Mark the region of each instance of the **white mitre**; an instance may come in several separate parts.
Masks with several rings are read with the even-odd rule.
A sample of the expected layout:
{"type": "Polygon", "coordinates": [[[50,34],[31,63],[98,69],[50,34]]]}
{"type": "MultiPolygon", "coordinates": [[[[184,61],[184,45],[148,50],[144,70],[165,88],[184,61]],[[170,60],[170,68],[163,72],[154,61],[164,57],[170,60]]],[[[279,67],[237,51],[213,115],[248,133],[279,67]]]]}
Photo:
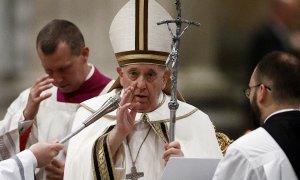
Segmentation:
{"type": "Polygon", "coordinates": [[[164,64],[171,50],[171,36],[168,28],[164,25],[157,25],[158,22],[173,19],[166,10],[154,0],[129,0],[129,2],[123,6],[114,18],[110,28],[110,37],[111,43],[119,65],[121,66],[134,63],[143,63],[164,64]]]}
{"type": "MultiPolygon", "coordinates": [[[[110,40],[119,66],[122,66],[132,64],[141,64],[141,63],[165,65],[167,59],[171,50],[172,38],[167,26],[163,25],[157,25],[158,22],[165,20],[169,20],[173,19],[165,9],[154,0],[129,0],[129,2],[124,5],[114,18],[110,28],[110,40]]],[[[109,91],[118,88],[122,88],[119,77],[112,86],[109,91]]],[[[170,95],[171,91],[171,83],[169,79],[163,92],[170,95]]],[[[177,90],[177,98],[182,101],[184,100],[180,93],[177,90]]]]}

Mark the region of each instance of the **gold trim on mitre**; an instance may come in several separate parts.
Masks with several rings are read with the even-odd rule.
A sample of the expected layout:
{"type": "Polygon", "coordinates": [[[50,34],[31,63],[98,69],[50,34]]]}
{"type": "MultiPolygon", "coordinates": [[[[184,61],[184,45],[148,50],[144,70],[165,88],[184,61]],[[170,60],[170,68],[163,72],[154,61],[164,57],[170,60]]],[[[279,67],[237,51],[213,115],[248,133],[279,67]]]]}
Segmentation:
{"type": "Polygon", "coordinates": [[[148,33],[148,0],[136,0],[136,26],[136,36],[136,50],[147,50],[148,46],[148,37],[147,39],[148,33]]]}
{"type": "Polygon", "coordinates": [[[167,58],[169,54],[168,52],[149,51],[138,51],[134,50],[136,51],[129,51],[117,53],[115,54],[118,62],[119,66],[122,66],[130,64],[141,63],[146,63],[153,64],[164,65],[167,58]]]}

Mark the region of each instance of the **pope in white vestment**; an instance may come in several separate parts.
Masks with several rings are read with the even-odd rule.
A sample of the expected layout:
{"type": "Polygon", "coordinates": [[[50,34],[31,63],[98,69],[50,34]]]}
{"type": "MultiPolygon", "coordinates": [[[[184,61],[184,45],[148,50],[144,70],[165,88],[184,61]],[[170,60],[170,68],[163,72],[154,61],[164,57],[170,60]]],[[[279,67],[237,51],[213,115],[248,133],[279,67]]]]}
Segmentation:
{"type": "Polygon", "coordinates": [[[110,30],[110,37],[119,66],[117,70],[119,77],[115,82],[110,93],[83,102],[76,114],[72,130],[75,130],[86,119],[98,109],[109,98],[119,94],[121,98],[120,107],[116,110],[105,115],[73,137],[69,143],[65,169],[64,179],[69,180],[114,179],[138,179],[151,180],[160,179],[166,164],[170,156],[208,158],[221,158],[222,154],[217,141],[213,125],[208,116],[197,108],[179,100],[179,107],[176,112],[176,126],[175,141],[169,142],[169,128],[170,111],[168,105],[170,101],[170,84],[167,83],[170,78],[170,72],[164,65],[170,51],[171,40],[169,31],[164,27],[159,27],[155,24],[162,20],[171,19],[170,15],[154,0],[130,0],[118,13],[113,20],[110,30]]]}
{"type": "MultiPolygon", "coordinates": [[[[106,136],[109,131],[116,123],[116,110],[106,115],[102,118],[86,128],[70,140],[67,159],[64,179],[69,180],[74,180],[93,179],[95,171],[94,166],[96,160],[99,170],[108,173],[106,177],[110,177],[109,171],[111,170],[115,179],[124,179],[125,175],[129,173],[132,163],[128,147],[129,146],[133,157],[136,158],[138,150],[150,127],[150,132],[141,148],[136,161],[137,172],[144,172],[144,178],[149,180],[160,179],[165,165],[162,158],[164,150],[164,145],[167,139],[167,131],[169,123],[169,111],[168,104],[170,97],[161,92],[159,100],[161,104],[157,109],[152,112],[146,113],[138,113],[135,120],[135,124],[133,133],[129,135],[129,145],[125,141],[118,151],[116,160],[111,158],[109,153],[104,153],[100,159],[93,159],[93,149],[98,138],[101,137],[100,139],[102,146],[109,148],[104,141],[107,141],[106,136]]],[[[186,103],[179,101],[179,108],[177,111],[175,140],[179,141],[185,157],[212,158],[221,158],[222,156],[215,134],[214,128],[208,116],[198,109],[186,103]]],[[[73,129],[75,129],[89,116],[99,108],[110,97],[114,96],[119,91],[115,90],[110,93],[94,98],[83,103],[76,115],[74,122],[73,129]]]]}

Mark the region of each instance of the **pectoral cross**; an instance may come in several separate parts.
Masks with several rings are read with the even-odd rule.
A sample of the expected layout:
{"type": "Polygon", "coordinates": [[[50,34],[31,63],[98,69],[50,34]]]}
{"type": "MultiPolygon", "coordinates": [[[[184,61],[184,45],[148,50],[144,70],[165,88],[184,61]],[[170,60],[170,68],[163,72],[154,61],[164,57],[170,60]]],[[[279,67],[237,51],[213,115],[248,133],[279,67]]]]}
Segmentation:
{"type": "Polygon", "coordinates": [[[137,172],[137,170],[135,166],[132,166],[131,169],[131,173],[130,174],[126,174],[126,175],[125,179],[138,180],[138,178],[140,178],[144,176],[144,173],[142,172],[137,172]]]}

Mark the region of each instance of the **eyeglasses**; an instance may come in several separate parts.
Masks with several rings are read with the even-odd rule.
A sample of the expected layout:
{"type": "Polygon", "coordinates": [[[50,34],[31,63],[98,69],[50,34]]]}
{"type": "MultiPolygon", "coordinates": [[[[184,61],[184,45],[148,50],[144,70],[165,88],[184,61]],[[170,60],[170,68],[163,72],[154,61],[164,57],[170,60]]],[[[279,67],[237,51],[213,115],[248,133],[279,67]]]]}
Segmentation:
{"type": "MultiPolygon", "coordinates": [[[[246,97],[249,98],[252,87],[253,88],[259,87],[259,86],[264,84],[261,83],[253,86],[251,86],[249,87],[243,91],[246,97]]],[[[265,85],[264,85],[267,89],[271,91],[271,88],[265,85]]]]}

